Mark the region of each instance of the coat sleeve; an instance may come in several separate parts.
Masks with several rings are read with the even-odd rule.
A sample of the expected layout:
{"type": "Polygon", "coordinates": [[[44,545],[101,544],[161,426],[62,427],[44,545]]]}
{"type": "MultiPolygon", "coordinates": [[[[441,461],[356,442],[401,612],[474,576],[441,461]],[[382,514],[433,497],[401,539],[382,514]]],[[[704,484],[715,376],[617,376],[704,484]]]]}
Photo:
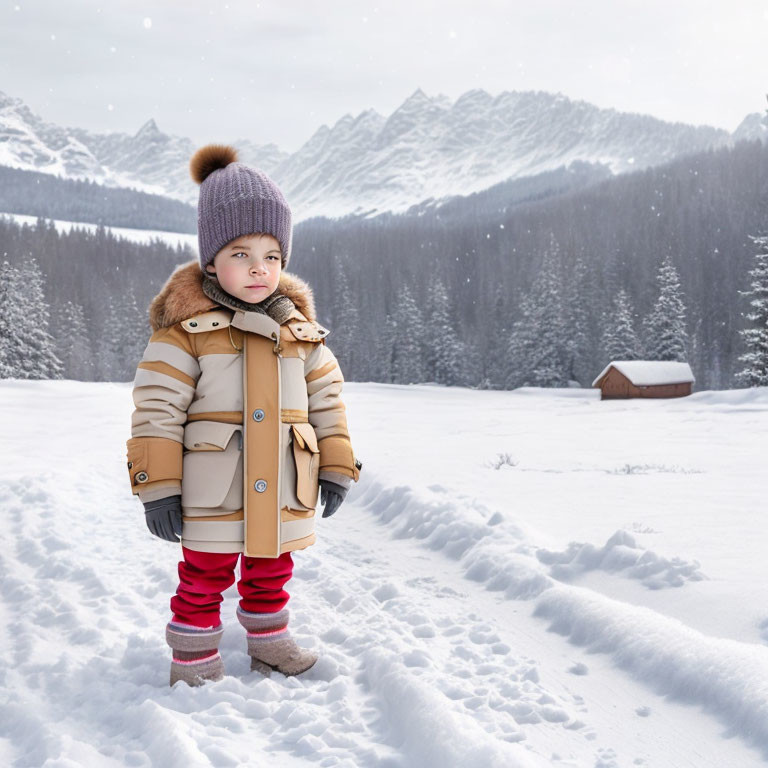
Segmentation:
{"type": "Polygon", "coordinates": [[[319,479],[327,479],[349,488],[353,481],[357,483],[362,465],[354,456],[346,421],[346,409],[341,397],[344,378],[336,358],[323,339],[320,343],[314,344],[312,350],[305,360],[305,375],[308,397],[308,418],[316,433],[320,454],[319,479]]]}
{"type": "Polygon", "coordinates": [[[187,410],[192,401],[201,372],[192,339],[179,323],[170,327],[158,329],[152,334],[137,368],[131,395],[135,406],[131,419],[131,437],[127,442],[127,464],[132,493],[143,502],[154,500],[181,493],[184,424],[187,419],[187,410]]]}

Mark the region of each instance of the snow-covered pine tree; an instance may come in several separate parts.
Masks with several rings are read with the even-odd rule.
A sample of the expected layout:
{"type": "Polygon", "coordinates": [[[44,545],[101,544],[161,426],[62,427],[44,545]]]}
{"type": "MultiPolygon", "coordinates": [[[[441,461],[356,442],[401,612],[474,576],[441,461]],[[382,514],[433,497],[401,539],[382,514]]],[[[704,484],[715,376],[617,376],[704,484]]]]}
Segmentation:
{"type": "Polygon", "coordinates": [[[692,319],[691,328],[689,332],[688,361],[693,370],[704,370],[703,345],[701,336],[702,322],[701,315],[696,321],[692,319]]]}
{"type": "Polygon", "coordinates": [[[528,367],[524,377],[525,384],[544,387],[560,387],[568,385],[568,333],[563,303],[561,279],[561,261],[559,245],[552,235],[540,271],[533,284],[528,309],[534,342],[528,345],[526,363],[528,367]]]}
{"type": "Polygon", "coordinates": [[[430,282],[427,299],[427,308],[425,326],[425,379],[439,384],[458,385],[463,383],[462,371],[464,358],[463,353],[463,346],[456,333],[453,323],[450,302],[444,283],[436,275],[430,282]]]}
{"type": "Polygon", "coordinates": [[[645,353],[648,359],[674,361],[686,361],[687,357],[688,338],[685,319],[686,311],[682,296],[678,274],[668,254],[664,259],[657,273],[657,284],[659,288],[659,295],[653,307],[643,323],[645,334],[645,353]]]}
{"type": "Polygon", "coordinates": [[[101,325],[96,327],[97,333],[95,341],[95,357],[97,372],[97,381],[116,381],[119,377],[117,373],[120,345],[120,313],[113,300],[109,301],[104,319],[101,325]]]}
{"type": "Polygon", "coordinates": [[[494,329],[493,334],[487,334],[492,342],[484,347],[484,364],[487,383],[483,388],[496,389],[504,388],[508,364],[508,357],[502,341],[510,339],[510,331],[507,308],[509,303],[507,288],[500,280],[495,286],[493,300],[491,306],[492,315],[490,319],[490,327],[494,329]]]}
{"type": "Polygon", "coordinates": [[[633,360],[642,359],[643,354],[635,328],[634,312],[631,299],[624,288],[618,290],[613,300],[610,312],[606,314],[604,321],[604,328],[601,340],[604,364],[614,360],[633,360]]]}
{"type": "Polygon", "coordinates": [[[521,294],[517,319],[513,322],[506,351],[507,363],[504,382],[504,386],[508,389],[513,389],[526,384],[528,379],[528,373],[533,368],[534,350],[537,340],[534,324],[534,310],[532,297],[528,294],[521,294]]]}
{"type": "Polygon", "coordinates": [[[57,354],[63,362],[63,378],[84,381],[95,381],[95,368],[88,327],[85,320],[84,310],[81,304],[67,300],[56,313],[53,333],[56,343],[57,354]]]}
{"type": "Polygon", "coordinates": [[[564,338],[566,358],[566,376],[570,380],[582,383],[588,379],[593,366],[593,345],[590,340],[589,317],[588,309],[593,295],[586,265],[581,258],[577,257],[574,263],[573,273],[564,296],[567,338],[564,338]]]}
{"type": "Polygon", "coordinates": [[[19,295],[20,291],[20,275],[15,266],[4,260],[0,266],[0,378],[15,378],[20,377],[21,360],[24,352],[20,349],[20,339],[17,335],[17,329],[21,327],[23,320],[19,295]]]}
{"type": "Polygon", "coordinates": [[[412,294],[408,285],[404,283],[399,293],[399,298],[394,310],[396,325],[394,352],[394,381],[398,383],[419,383],[425,381],[424,368],[424,361],[421,347],[421,343],[424,337],[424,329],[422,312],[412,294]]]}
{"type": "Polygon", "coordinates": [[[142,357],[152,330],[149,324],[148,308],[139,306],[133,287],[129,287],[123,293],[121,299],[124,320],[123,329],[123,343],[122,348],[123,374],[119,381],[129,381],[133,379],[136,368],[142,357]]]}
{"type": "Polygon", "coordinates": [[[482,375],[483,366],[482,351],[479,345],[473,344],[461,339],[457,340],[457,350],[460,360],[460,365],[457,376],[456,385],[481,389],[486,389],[490,388],[486,377],[482,375]]]}
{"type": "Polygon", "coordinates": [[[2,280],[8,280],[7,293],[2,304],[7,323],[3,337],[5,349],[3,368],[10,371],[9,376],[25,379],[61,379],[63,374],[63,367],[55,351],[55,342],[49,330],[50,309],[44,293],[42,272],[35,258],[30,256],[19,268],[4,265],[2,280]]]}
{"type": "Polygon", "coordinates": [[[345,376],[351,379],[353,375],[359,380],[369,380],[369,372],[361,369],[366,364],[367,356],[361,355],[356,341],[359,324],[359,313],[356,303],[350,299],[349,283],[346,270],[342,264],[334,264],[334,298],[333,305],[336,309],[334,316],[334,328],[330,329],[333,335],[331,342],[335,356],[339,359],[340,366],[345,376]]]}
{"type": "Polygon", "coordinates": [[[127,289],[111,296],[109,301],[105,320],[96,341],[96,355],[99,381],[130,381],[133,375],[151,334],[146,310],[139,310],[133,289],[127,289]]]}
{"type": "MultiPolygon", "coordinates": [[[[129,371],[130,364],[126,362],[126,340],[131,331],[125,327],[136,328],[134,321],[133,312],[130,306],[130,299],[126,300],[123,293],[113,294],[104,298],[108,301],[107,311],[96,341],[96,357],[99,381],[128,381],[133,373],[129,371]]],[[[151,334],[145,333],[142,340],[144,348],[151,334]]],[[[132,351],[129,356],[134,357],[132,351]]]]}
{"type": "Polygon", "coordinates": [[[739,331],[747,350],[737,358],[743,364],[743,368],[736,374],[736,380],[748,387],[768,386],[768,236],[749,236],[757,247],[754,257],[755,264],[748,273],[751,278],[750,291],[738,291],[741,295],[749,297],[749,304],[753,309],[745,316],[751,323],[751,327],[739,331]]]}
{"type": "Polygon", "coordinates": [[[388,313],[386,313],[385,321],[379,337],[379,344],[374,348],[375,362],[375,376],[374,381],[380,381],[392,384],[395,380],[394,376],[395,364],[395,348],[397,332],[397,325],[395,319],[388,313]]]}

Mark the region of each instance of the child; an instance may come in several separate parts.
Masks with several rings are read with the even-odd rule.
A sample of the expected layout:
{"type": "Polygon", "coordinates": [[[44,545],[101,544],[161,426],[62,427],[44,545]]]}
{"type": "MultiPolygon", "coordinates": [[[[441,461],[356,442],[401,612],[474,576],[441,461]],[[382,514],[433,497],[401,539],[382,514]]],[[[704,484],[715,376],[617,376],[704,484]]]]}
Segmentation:
{"type": "Polygon", "coordinates": [[[336,359],[324,341],[329,331],[317,323],[312,291],[306,282],[286,271],[292,240],[291,212],[280,190],[265,173],[237,162],[237,151],[231,146],[212,144],[199,149],[190,160],[191,177],[200,185],[198,209],[199,259],[178,267],[152,302],[148,313],[153,331],[133,381],[132,437],[127,441],[127,463],[132,489],[143,504],[151,533],[169,541],[181,541],[183,559],[178,566],[180,583],[169,604],[173,615],[166,628],[166,640],[172,651],[170,685],[181,679],[192,686],[223,678],[225,668],[217,649],[223,632],[220,616],[221,593],[235,582],[234,568],[240,558],[238,621],[246,628],[251,667],[268,675],[273,668],[287,675],[297,675],[314,665],[317,655],[298,646],[289,634],[286,583],[292,576],[292,552],[315,542],[315,512],[319,488],[324,517],[334,514],[363,465],[353,456],[341,394],[344,379],[336,359]]]}

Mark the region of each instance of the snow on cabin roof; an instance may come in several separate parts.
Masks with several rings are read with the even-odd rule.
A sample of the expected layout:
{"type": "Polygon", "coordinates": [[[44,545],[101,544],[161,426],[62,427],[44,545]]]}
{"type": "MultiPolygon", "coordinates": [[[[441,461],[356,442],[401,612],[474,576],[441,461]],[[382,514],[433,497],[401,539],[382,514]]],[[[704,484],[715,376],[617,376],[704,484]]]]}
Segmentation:
{"type": "Polygon", "coordinates": [[[593,382],[592,387],[598,386],[600,381],[608,372],[611,367],[615,368],[627,378],[634,386],[646,386],[693,382],[696,381],[688,362],[645,360],[633,360],[631,361],[613,361],[608,364],[593,382]]]}

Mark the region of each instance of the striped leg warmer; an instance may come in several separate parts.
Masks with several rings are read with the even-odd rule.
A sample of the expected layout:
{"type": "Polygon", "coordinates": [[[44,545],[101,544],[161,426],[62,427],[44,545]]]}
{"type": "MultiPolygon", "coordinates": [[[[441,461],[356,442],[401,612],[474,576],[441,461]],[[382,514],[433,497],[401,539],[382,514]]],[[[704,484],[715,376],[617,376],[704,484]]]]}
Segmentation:
{"type": "Polygon", "coordinates": [[[182,680],[191,686],[200,686],[207,680],[221,680],[224,675],[224,665],[217,648],[223,633],[223,626],[221,622],[217,627],[200,628],[170,620],[166,627],[166,641],[173,651],[170,674],[170,685],[173,686],[178,680],[182,680]]]}
{"type": "Polygon", "coordinates": [[[269,676],[272,670],[276,670],[286,675],[297,675],[309,669],[317,660],[317,655],[297,645],[291,636],[288,627],[289,613],[287,607],[275,613],[256,613],[244,611],[239,605],[237,611],[237,618],[247,631],[247,641],[248,653],[251,657],[251,668],[269,676]]]}

